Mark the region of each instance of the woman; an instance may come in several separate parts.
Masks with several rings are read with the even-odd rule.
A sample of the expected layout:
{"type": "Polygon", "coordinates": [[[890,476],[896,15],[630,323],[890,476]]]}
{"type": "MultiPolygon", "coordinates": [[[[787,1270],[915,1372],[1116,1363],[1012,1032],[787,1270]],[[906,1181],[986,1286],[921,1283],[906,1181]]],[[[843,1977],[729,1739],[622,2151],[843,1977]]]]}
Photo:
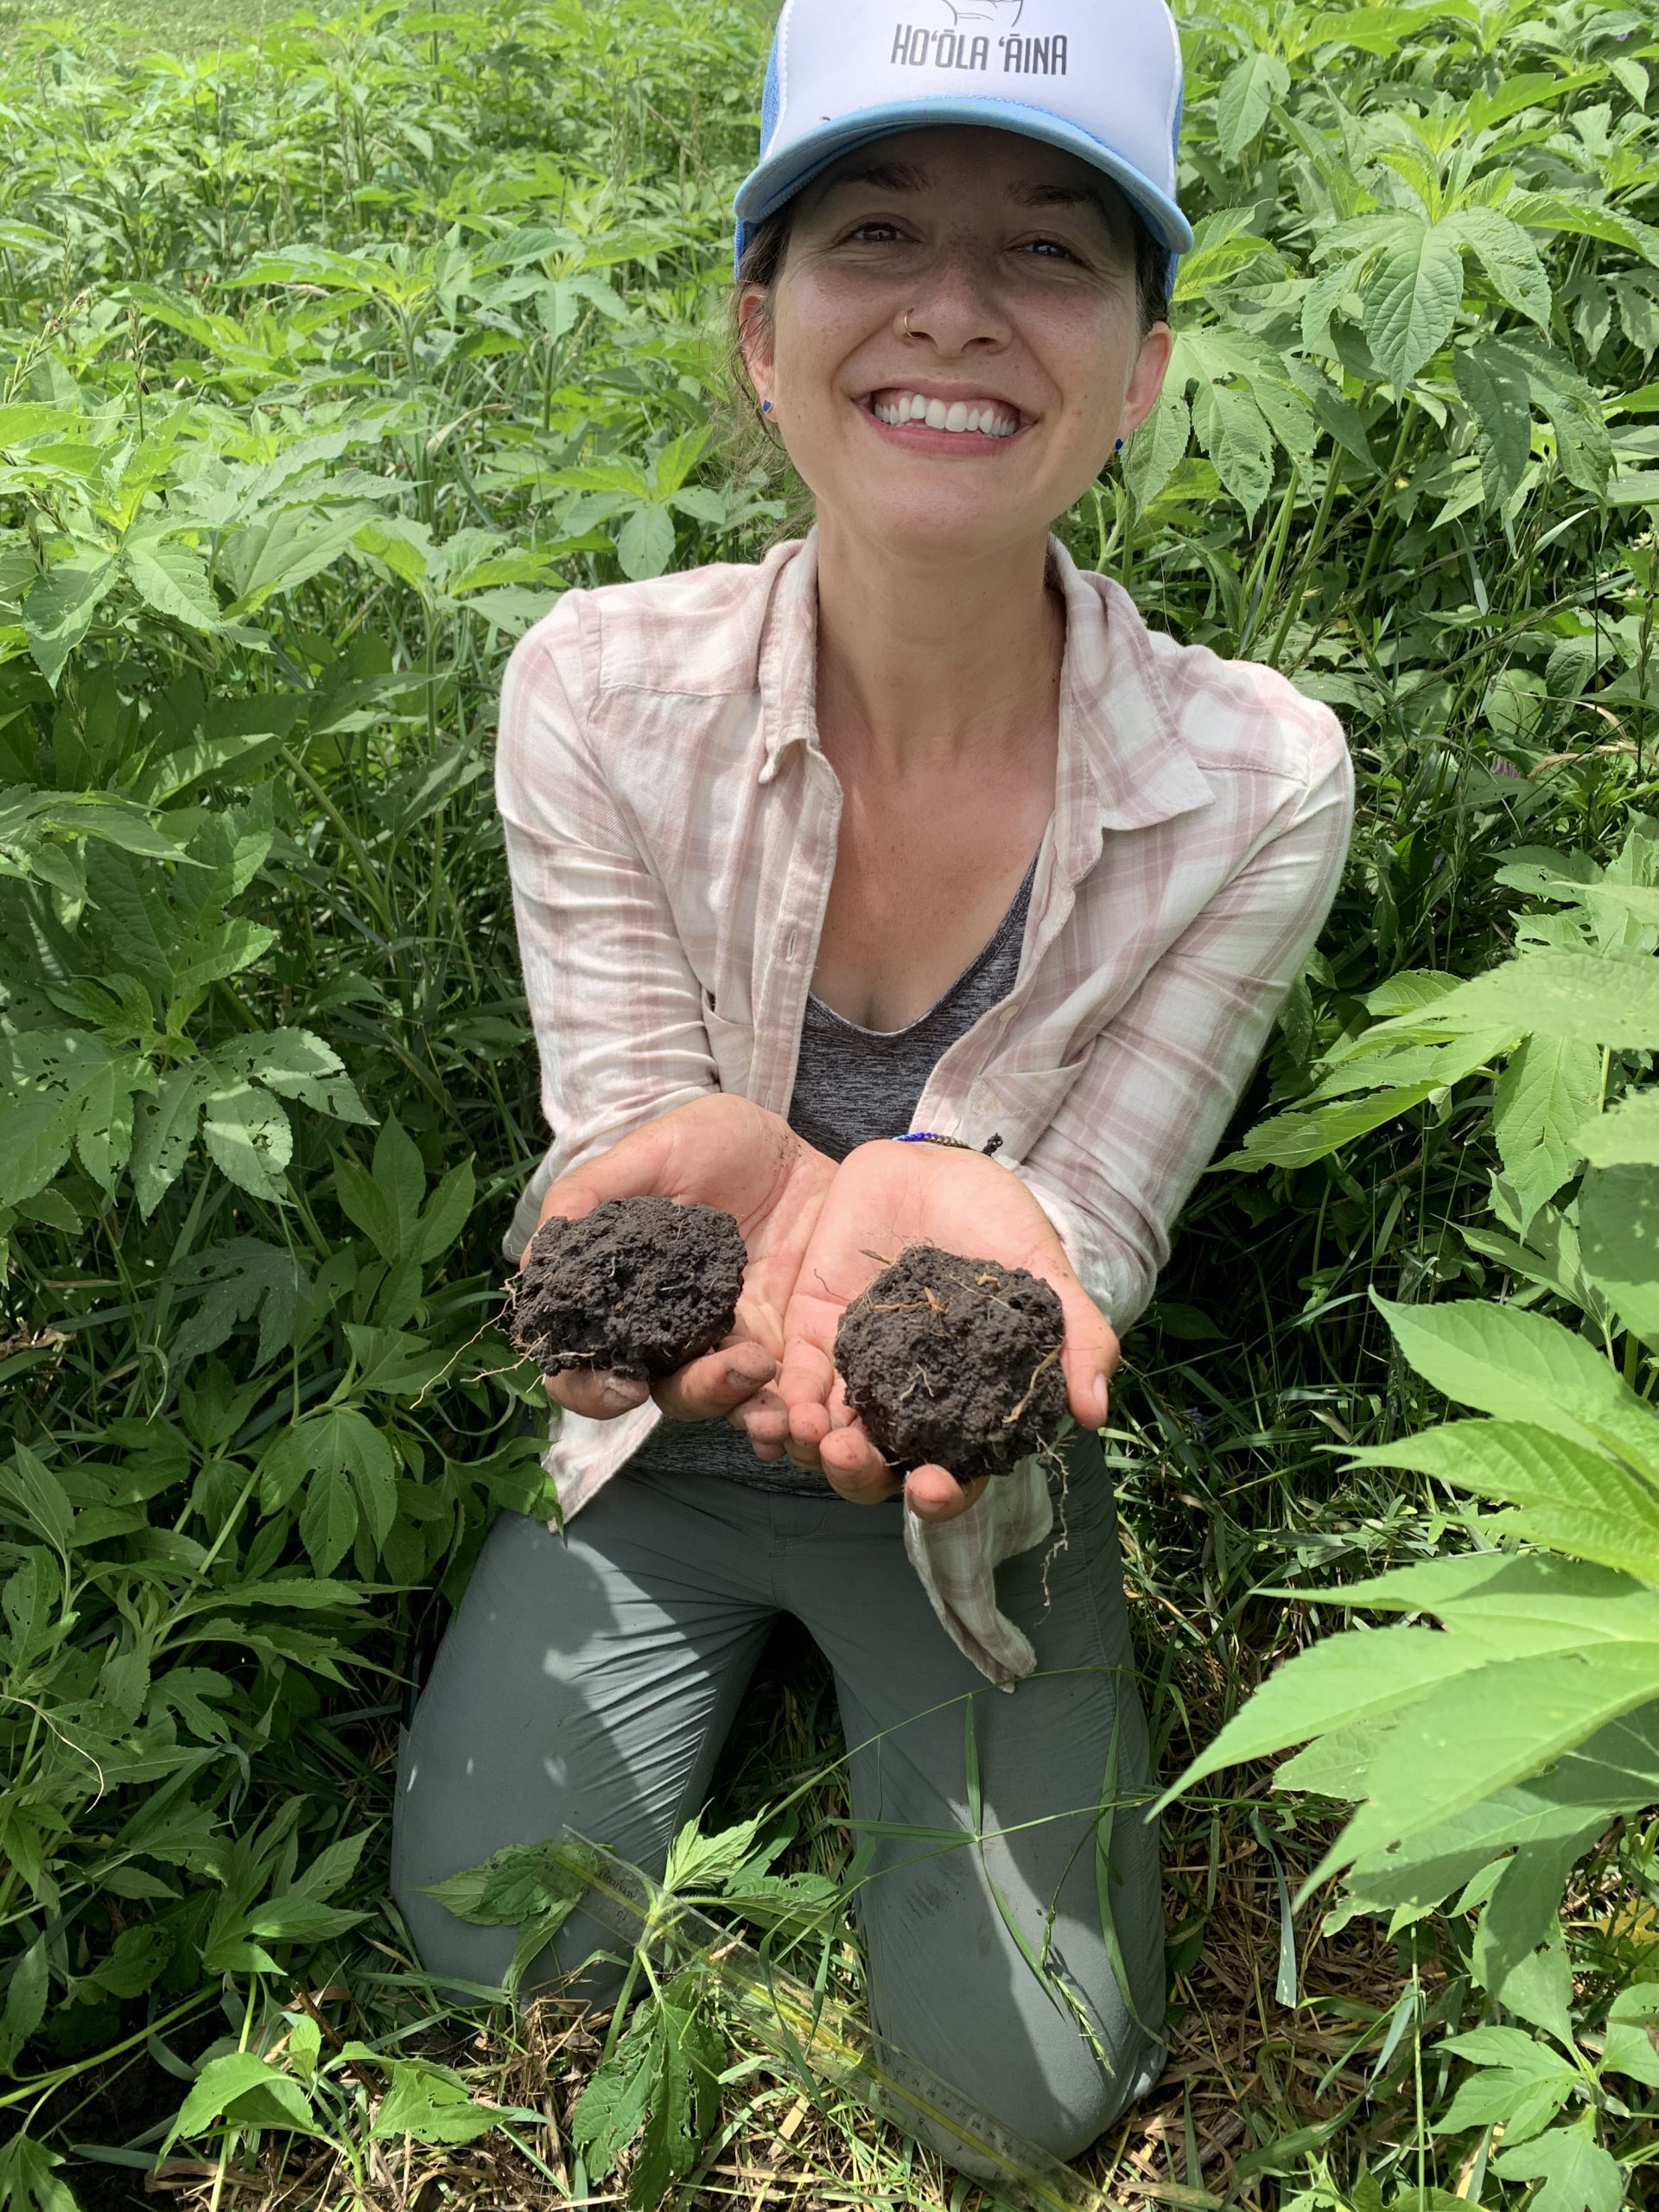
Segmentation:
{"type": "MultiPolygon", "coordinates": [[[[736,308],[747,377],[816,505],[815,529],[760,562],[567,595],[513,653],[503,699],[499,787],[553,1144],[514,1224],[516,1253],[542,1214],[580,1215],[603,1197],[658,1193],[731,1210],[749,1251],[744,1296],[730,1341],[657,1386],[566,1375],[552,1455],[567,1531],[505,1515],[496,1523],[415,1714],[401,1765],[394,1885],[430,1971],[479,1984],[499,1980],[512,1933],[461,1925],[423,1885],[568,1822],[651,1868],[700,1803],[753,1662],[779,1609],[803,1619],[833,1665],[863,1852],[858,1907],[875,2024],[976,2102],[1068,2158],[1157,2078],[1163,2002],[1161,1929],[1147,1767],[1099,1427],[1121,1332],[1149,1297],[1175,1213],[1208,1158],[1328,909],[1349,835],[1351,779],[1336,721],[1274,673],[1150,633],[1120,587],[1077,569],[1050,531],[1154,406],[1171,349],[1166,288],[1191,233],[1173,198],[1180,56],[1162,0],[946,6],[940,1],[788,0],[769,73],[762,161],[740,192],[736,308]],[[1034,1460],[988,1484],[925,1466],[898,1480],[838,1395],[830,1355],[840,1313],[882,1262],[915,1238],[1033,1269],[1062,1298],[1071,1436],[1063,1497],[1034,1460]]],[[[574,1967],[606,1939],[577,1916],[543,1964],[574,1967]]]]}

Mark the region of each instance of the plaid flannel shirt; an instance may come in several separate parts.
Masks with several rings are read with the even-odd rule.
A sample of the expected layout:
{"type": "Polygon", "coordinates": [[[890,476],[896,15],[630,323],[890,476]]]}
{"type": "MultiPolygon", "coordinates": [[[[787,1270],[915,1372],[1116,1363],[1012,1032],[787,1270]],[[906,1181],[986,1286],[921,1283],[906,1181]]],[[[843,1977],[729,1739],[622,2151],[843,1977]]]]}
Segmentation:
{"type": "MultiPolygon", "coordinates": [[[[1083,1283],[1121,1334],[1148,1301],[1177,1212],[1208,1161],[1325,916],[1340,875],[1352,817],[1351,765],[1337,718],[1262,664],[1229,661],[1148,629],[1120,585],[1077,569],[1056,539],[1050,556],[1067,613],[1054,810],[1041,845],[1014,988],[939,1058],[912,1125],[1001,1147],[995,1156],[1027,1183],[1052,1219],[1083,1283]]],[[[786,1115],[836,845],[841,791],[816,732],[816,532],[749,566],[715,565],[642,583],[568,592],[515,647],[504,683],[497,774],[524,971],[553,1142],[519,1203],[505,1248],[517,1260],[549,1184],[652,1118],[717,1088],[786,1115]]],[[[1027,1460],[946,1524],[903,1516],[906,1549],[945,1631],[989,1679],[1007,1687],[1035,1665],[1029,1639],[996,1608],[995,1568],[1048,1535],[1052,1510],[1039,1463],[1027,1460]]],[[[610,1423],[562,1415],[546,1460],[567,1519],[632,1455],[660,1416],[651,1403],[610,1423]]]]}

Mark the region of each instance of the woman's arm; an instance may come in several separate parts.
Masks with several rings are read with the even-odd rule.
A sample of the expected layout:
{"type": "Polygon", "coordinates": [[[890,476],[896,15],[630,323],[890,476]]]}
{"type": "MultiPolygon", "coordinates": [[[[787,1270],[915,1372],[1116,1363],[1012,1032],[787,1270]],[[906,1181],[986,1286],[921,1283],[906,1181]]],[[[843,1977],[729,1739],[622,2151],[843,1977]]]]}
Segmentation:
{"type": "Polygon", "coordinates": [[[1121,1335],[1142,1311],[1168,1255],[1173,1223],[1211,1157],[1262,1052],[1275,1017],[1319,936],[1339,883],[1351,827],[1353,776],[1346,746],[1334,716],[1325,715],[1301,802],[1157,963],[1133,998],[1097,1037],[1060,1110],[1014,1169],[1044,1205],[1083,1284],[1121,1335]]]}
{"type": "Polygon", "coordinates": [[[503,821],[524,979],[542,1068],[542,1104],[553,1139],[531,1190],[537,1205],[549,1182],[576,1168],[651,1119],[717,1088],[716,1074],[702,1017],[701,987],[687,960],[665,891],[640,851],[632,825],[589,748],[585,708],[588,677],[585,594],[571,592],[514,649],[504,679],[496,769],[497,803],[503,821]]]}
{"type": "MultiPolygon", "coordinates": [[[[721,1348],[652,1386],[662,1409],[681,1421],[726,1417],[747,1430],[760,1457],[780,1458],[787,1417],[766,1389],[782,1351],[782,1311],[832,1166],[758,1105],[721,1094],[702,1020],[701,987],[686,958],[668,899],[587,742],[582,595],[572,593],[513,652],[504,682],[497,773],[524,981],[541,1058],[543,1104],[553,1140],[514,1224],[518,1244],[550,1211],[577,1217],[606,1197],[659,1195],[721,1206],[738,1217],[748,1256],[735,1329],[721,1348]]],[[[549,1393],[569,1410],[603,1420],[644,1402],[644,1383],[574,1371],[549,1380],[549,1393]]]]}

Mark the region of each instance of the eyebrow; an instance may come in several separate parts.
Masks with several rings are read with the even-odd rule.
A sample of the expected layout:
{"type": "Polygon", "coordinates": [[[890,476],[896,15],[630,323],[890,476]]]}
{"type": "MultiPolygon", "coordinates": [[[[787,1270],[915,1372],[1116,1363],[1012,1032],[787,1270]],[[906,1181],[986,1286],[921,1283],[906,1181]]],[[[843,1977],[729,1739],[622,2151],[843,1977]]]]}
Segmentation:
{"type": "MultiPolygon", "coordinates": [[[[1091,187],[1056,181],[1012,186],[1007,195],[1017,206],[1034,210],[1046,207],[1087,207],[1095,210],[1111,235],[1116,237],[1120,224],[1104,194],[1091,187]]],[[[827,192],[860,185],[887,192],[913,193],[925,189],[929,181],[925,170],[913,163],[887,161],[873,162],[839,173],[826,187],[827,192]]]]}

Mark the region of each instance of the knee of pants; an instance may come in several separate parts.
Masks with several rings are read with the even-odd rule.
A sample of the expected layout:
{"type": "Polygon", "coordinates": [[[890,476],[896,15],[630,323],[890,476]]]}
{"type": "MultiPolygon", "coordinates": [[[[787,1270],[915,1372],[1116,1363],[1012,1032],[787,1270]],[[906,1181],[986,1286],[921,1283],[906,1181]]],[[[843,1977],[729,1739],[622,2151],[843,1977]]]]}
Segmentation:
{"type": "MultiPolygon", "coordinates": [[[[1092,2078],[1078,2078],[1075,2066],[1065,2067],[1069,2081],[1047,2080],[1033,2095],[1029,2082],[982,2084],[982,2095],[969,2083],[955,2084],[966,2102],[1017,2133],[1027,2144],[1064,2164],[1080,2157],[1155,2084],[1167,2057],[1163,2046],[1141,2044],[1122,2053],[1116,2073],[1109,2079],[1095,2062],[1092,2078]]],[[[899,2118],[905,2131],[944,2158],[952,2167],[975,2179],[993,2182],[1007,2178],[1007,2169],[969,2146],[950,2131],[918,2114],[912,2121],[899,2118]]]]}

